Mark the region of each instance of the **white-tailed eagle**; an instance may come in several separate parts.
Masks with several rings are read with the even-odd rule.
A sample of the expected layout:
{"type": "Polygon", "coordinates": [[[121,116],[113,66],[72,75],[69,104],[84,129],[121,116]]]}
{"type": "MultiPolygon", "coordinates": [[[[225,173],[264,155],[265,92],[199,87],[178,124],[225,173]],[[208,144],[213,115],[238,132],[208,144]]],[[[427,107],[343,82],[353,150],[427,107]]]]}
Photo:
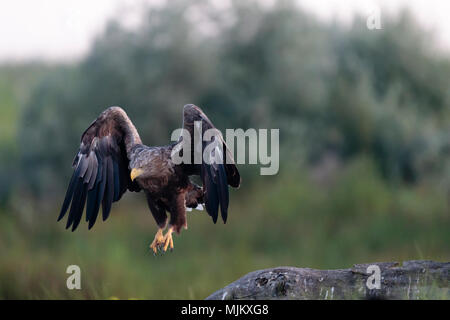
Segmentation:
{"type": "MultiPolygon", "coordinates": [[[[58,220],[62,219],[69,210],[66,227],[75,230],[79,224],[85,210],[89,229],[94,225],[101,206],[103,220],[107,219],[111,210],[112,203],[118,201],[127,190],[135,192],[144,191],[151,212],[159,228],[150,247],[156,254],[158,250],[166,251],[173,248],[172,233],[187,227],[186,208],[195,208],[200,204],[204,204],[208,213],[216,224],[218,218],[219,206],[223,221],[226,222],[229,202],[228,185],[237,188],[241,181],[240,175],[225,143],[221,138],[223,162],[202,162],[198,165],[193,162],[176,164],[172,159],[175,146],[183,140],[183,136],[176,142],[166,146],[150,147],[143,144],[135,127],[124,110],[119,107],[109,107],[95,120],[82,135],[80,148],[73,162],[74,170],[58,220]],[[197,186],[188,178],[195,175],[201,176],[202,187],[197,186]],[[170,215],[167,233],[163,234],[168,221],[166,211],[170,215]]],[[[199,107],[189,104],[183,108],[183,129],[194,137],[194,123],[201,123],[203,130],[216,129],[212,123],[199,107]]],[[[194,152],[199,149],[203,152],[214,139],[194,144],[194,138],[191,138],[191,160],[194,160],[194,152]]],[[[211,157],[217,156],[212,152],[211,157]]]]}

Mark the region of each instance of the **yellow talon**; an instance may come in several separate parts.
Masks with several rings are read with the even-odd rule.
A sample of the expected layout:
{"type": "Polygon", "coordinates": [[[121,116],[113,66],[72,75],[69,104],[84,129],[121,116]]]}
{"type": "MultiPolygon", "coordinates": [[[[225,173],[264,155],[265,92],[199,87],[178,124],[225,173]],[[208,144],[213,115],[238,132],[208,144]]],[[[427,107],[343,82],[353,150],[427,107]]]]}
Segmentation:
{"type": "Polygon", "coordinates": [[[153,241],[150,246],[150,247],[153,251],[155,255],[156,254],[159,247],[164,244],[164,240],[165,238],[163,235],[163,228],[159,228],[155,236],[153,241]]]}
{"type": "Polygon", "coordinates": [[[173,231],[173,227],[170,227],[167,231],[166,235],[164,237],[164,247],[163,249],[165,253],[170,246],[171,251],[174,248],[172,235],[173,231]]]}

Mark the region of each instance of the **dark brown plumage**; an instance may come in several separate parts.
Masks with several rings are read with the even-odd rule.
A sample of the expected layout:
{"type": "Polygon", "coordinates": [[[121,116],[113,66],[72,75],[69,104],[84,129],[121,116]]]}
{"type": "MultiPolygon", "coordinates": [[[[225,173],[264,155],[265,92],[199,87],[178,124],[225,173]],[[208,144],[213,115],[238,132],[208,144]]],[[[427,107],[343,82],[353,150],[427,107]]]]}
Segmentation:
{"type": "MultiPolygon", "coordinates": [[[[173,247],[172,231],[179,233],[182,228],[187,227],[186,208],[195,208],[200,204],[205,204],[206,210],[216,224],[219,208],[223,221],[227,220],[229,199],[228,186],[239,187],[241,179],[230,152],[223,140],[219,141],[223,146],[223,164],[201,162],[201,164],[193,164],[195,152],[203,152],[212,141],[201,141],[199,145],[194,145],[194,122],[199,121],[204,132],[215,127],[201,109],[194,105],[185,105],[183,112],[183,127],[191,135],[191,163],[174,164],[171,153],[180,152],[173,149],[184,141],[182,134],[178,142],[163,147],[150,147],[143,145],[136,129],[123,109],[116,107],[111,107],[104,111],[88,128],[83,134],[79,151],[73,162],[74,170],[58,220],[62,219],[70,207],[66,228],[72,228],[72,232],[78,227],[86,206],[86,219],[90,230],[95,224],[101,205],[103,220],[107,219],[111,210],[112,203],[118,201],[127,190],[135,192],[144,191],[151,212],[159,228],[151,247],[155,254],[158,249],[166,250],[173,247]],[[188,178],[193,175],[201,176],[202,188],[196,185],[188,178]],[[170,215],[168,232],[163,235],[167,222],[167,211],[170,215]]],[[[218,151],[213,150],[209,156],[214,157],[218,151]]]]}

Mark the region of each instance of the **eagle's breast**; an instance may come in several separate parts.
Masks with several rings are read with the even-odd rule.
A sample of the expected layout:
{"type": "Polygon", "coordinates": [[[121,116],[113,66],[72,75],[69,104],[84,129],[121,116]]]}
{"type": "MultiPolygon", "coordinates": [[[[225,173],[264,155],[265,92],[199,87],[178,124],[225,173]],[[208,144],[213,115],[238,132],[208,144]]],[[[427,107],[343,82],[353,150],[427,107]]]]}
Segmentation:
{"type": "Polygon", "coordinates": [[[133,158],[130,162],[131,168],[137,168],[144,171],[137,179],[137,181],[141,187],[151,193],[158,193],[162,190],[170,186],[173,181],[177,180],[177,174],[173,163],[170,156],[171,152],[167,147],[150,147],[142,146],[133,151],[133,158]]]}

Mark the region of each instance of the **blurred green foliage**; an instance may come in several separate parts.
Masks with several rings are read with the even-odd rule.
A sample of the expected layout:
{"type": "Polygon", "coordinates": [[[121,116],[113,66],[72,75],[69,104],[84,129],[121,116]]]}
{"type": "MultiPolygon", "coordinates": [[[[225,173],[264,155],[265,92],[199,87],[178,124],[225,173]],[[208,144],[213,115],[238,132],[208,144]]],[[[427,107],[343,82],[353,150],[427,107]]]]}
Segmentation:
{"type": "Polygon", "coordinates": [[[0,108],[1,112],[0,125],[0,208],[7,205],[17,184],[8,177],[15,176],[20,172],[19,157],[19,153],[20,149],[17,143],[21,124],[20,118],[23,110],[23,107],[27,102],[31,94],[31,89],[46,75],[54,68],[41,63],[27,63],[23,64],[13,64],[0,66],[0,108]]]}
{"type": "Polygon", "coordinates": [[[95,41],[89,54],[79,62],[67,65],[28,64],[0,66],[1,125],[0,150],[0,298],[202,298],[246,273],[254,270],[282,265],[322,268],[343,268],[355,263],[386,260],[426,259],[450,260],[450,90],[450,60],[435,49],[432,36],[421,29],[406,11],[397,18],[384,18],[382,30],[368,31],[364,18],[356,18],[351,26],[321,23],[286,0],[269,8],[252,1],[235,1],[229,9],[219,9],[205,1],[174,1],[160,7],[145,10],[142,26],[131,30],[120,25],[120,18],[113,21],[95,41]],[[261,177],[257,166],[241,166],[243,181],[241,189],[232,193],[229,224],[214,226],[204,213],[189,213],[189,229],[175,239],[175,253],[153,258],[147,247],[157,229],[141,195],[128,195],[114,207],[111,219],[88,232],[86,227],[72,234],[55,221],[71,171],[70,165],[83,131],[106,106],[119,105],[125,108],[147,145],[168,144],[171,131],[181,126],[182,106],[187,103],[199,104],[219,128],[280,128],[280,174],[261,177]],[[71,264],[81,265],[83,290],[74,292],[65,289],[66,267],[71,264]]]}

